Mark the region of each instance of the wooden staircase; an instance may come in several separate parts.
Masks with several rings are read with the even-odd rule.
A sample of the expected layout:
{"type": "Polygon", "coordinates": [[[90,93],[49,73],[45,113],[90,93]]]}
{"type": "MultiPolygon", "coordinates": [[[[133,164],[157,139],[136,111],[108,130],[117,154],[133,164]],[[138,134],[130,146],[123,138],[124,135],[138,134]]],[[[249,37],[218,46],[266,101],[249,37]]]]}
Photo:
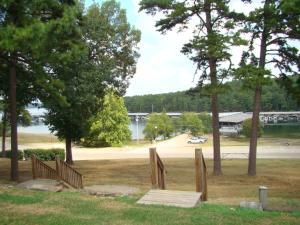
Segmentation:
{"type": "Polygon", "coordinates": [[[154,204],[171,206],[182,207],[186,208],[195,207],[199,202],[203,201],[207,201],[207,174],[205,161],[202,153],[202,149],[195,149],[195,172],[196,188],[196,192],[184,191],[165,190],[166,188],[166,182],[165,180],[166,176],[166,172],[165,167],[162,161],[157,153],[155,148],[150,148],[150,157],[151,177],[152,189],[143,196],[137,203],[140,204],[154,204]]]}
{"type": "Polygon", "coordinates": [[[47,179],[60,180],[77,189],[82,189],[83,187],[83,176],[77,171],[69,165],[63,161],[57,156],[56,157],[56,169],[54,169],[49,166],[42,161],[38,159],[34,154],[31,158],[32,162],[32,169],[33,179],[42,178],[47,179]]]}

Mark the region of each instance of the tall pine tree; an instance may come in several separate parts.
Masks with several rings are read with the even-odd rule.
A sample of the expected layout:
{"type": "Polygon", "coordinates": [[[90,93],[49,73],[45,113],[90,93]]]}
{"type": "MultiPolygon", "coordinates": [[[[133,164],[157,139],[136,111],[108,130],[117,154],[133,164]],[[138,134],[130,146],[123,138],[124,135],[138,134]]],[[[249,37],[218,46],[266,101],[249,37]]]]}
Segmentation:
{"type": "Polygon", "coordinates": [[[200,21],[194,29],[194,34],[190,41],[183,46],[182,51],[185,54],[197,65],[197,72],[201,73],[196,91],[200,91],[210,96],[211,100],[212,121],[213,135],[214,161],[214,174],[217,175],[221,174],[220,142],[219,125],[218,94],[224,91],[225,86],[221,81],[228,76],[232,65],[231,60],[231,55],[229,52],[230,47],[234,45],[239,45],[244,43],[240,37],[238,32],[235,32],[234,20],[230,18],[230,11],[228,5],[229,0],[198,0],[200,1],[187,0],[183,1],[173,0],[162,1],[158,0],[142,0],[140,3],[140,10],[145,10],[147,13],[154,14],[158,12],[163,12],[163,18],[157,21],[156,26],[159,31],[163,33],[172,29],[177,26],[182,30],[188,27],[190,21],[200,21]]]}
{"type": "MultiPolygon", "coordinates": [[[[251,38],[248,52],[244,52],[240,66],[236,73],[238,78],[243,80],[246,85],[254,90],[254,97],[251,135],[249,153],[248,175],[252,176],[256,175],[256,160],[259,116],[261,105],[261,98],[264,85],[270,84],[271,77],[277,75],[283,78],[293,75],[299,76],[300,58],[297,47],[293,46],[291,40],[300,41],[300,34],[299,30],[300,19],[299,0],[264,0],[261,7],[257,8],[248,15],[244,20],[245,24],[244,31],[250,34],[251,38]],[[258,55],[254,53],[259,52],[258,55]],[[258,49],[256,47],[258,43],[258,49]]],[[[251,0],[242,0],[248,4],[252,2],[251,0]]]]}
{"type": "Polygon", "coordinates": [[[51,73],[53,68],[49,68],[47,61],[49,57],[58,53],[55,47],[60,40],[56,38],[58,34],[65,32],[62,28],[77,20],[71,13],[65,14],[75,3],[74,1],[44,0],[23,1],[19,0],[0,0],[0,62],[2,70],[0,74],[4,81],[7,77],[7,82],[2,88],[8,90],[10,114],[12,159],[11,160],[11,180],[18,180],[18,160],[17,153],[18,149],[17,130],[17,111],[18,105],[22,105],[18,99],[22,99],[22,96],[28,96],[28,101],[23,101],[24,105],[42,93],[49,98],[51,89],[53,95],[59,96],[60,94],[56,87],[58,87],[55,75],[51,73]],[[20,97],[18,90],[20,86],[24,91],[20,97]],[[9,76],[5,76],[6,72],[9,76]]]}

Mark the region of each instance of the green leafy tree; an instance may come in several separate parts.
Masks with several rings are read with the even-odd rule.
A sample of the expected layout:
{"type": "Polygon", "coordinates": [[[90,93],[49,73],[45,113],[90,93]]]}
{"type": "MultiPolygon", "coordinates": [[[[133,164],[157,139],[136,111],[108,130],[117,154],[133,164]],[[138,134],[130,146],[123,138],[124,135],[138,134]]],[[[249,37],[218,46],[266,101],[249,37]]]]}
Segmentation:
{"type": "Polygon", "coordinates": [[[145,139],[150,140],[150,141],[154,140],[159,136],[158,131],[158,126],[161,122],[160,119],[159,114],[155,113],[153,113],[149,115],[147,119],[146,125],[143,131],[144,135],[145,135],[145,139]]]}
{"type": "Polygon", "coordinates": [[[144,128],[143,132],[145,136],[145,138],[151,141],[156,139],[157,137],[162,136],[165,138],[163,139],[170,137],[174,130],[174,127],[172,121],[169,117],[165,112],[159,114],[157,113],[152,113],[148,116],[145,128],[144,128]]]}
{"type": "MultiPolygon", "coordinates": [[[[4,106],[3,110],[2,121],[0,124],[0,127],[2,139],[2,157],[5,158],[6,154],[6,148],[5,150],[6,142],[6,137],[10,135],[9,117],[9,113],[8,115],[7,110],[4,106]]],[[[18,114],[18,124],[25,127],[30,125],[32,121],[32,118],[29,112],[25,109],[21,109],[19,113],[18,114]]]]}
{"type": "Polygon", "coordinates": [[[18,123],[22,126],[27,127],[25,126],[30,126],[32,121],[32,118],[28,110],[24,109],[22,109],[19,116],[18,121],[18,123]]]}
{"type": "Polygon", "coordinates": [[[207,134],[212,132],[212,118],[208,113],[202,112],[204,113],[200,113],[199,116],[200,120],[202,121],[203,127],[203,132],[207,134]]]}
{"type": "Polygon", "coordinates": [[[87,133],[89,119],[98,112],[102,105],[107,88],[112,88],[121,95],[125,92],[130,78],[135,74],[136,62],[139,55],[137,45],[140,40],[140,32],[134,28],[128,23],[125,10],[120,8],[120,4],[113,0],[110,1],[105,1],[102,5],[92,4],[83,17],[80,29],[81,37],[74,38],[79,42],[73,53],[65,57],[63,68],[59,63],[54,65],[58,77],[64,84],[64,89],[61,95],[65,96],[68,104],[62,106],[55,102],[51,102],[46,107],[50,110],[46,117],[46,123],[50,125],[50,129],[61,139],[65,139],[66,145],[66,162],[73,165],[72,148],[72,142],[78,142],[87,133]]]}
{"type": "Polygon", "coordinates": [[[180,133],[182,132],[181,125],[181,123],[180,118],[173,117],[171,118],[173,125],[175,134],[180,133]]]}
{"type": "Polygon", "coordinates": [[[231,14],[229,9],[227,0],[203,0],[199,1],[187,0],[170,0],[166,1],[154,0],[142,0],[140,3],[140,10],[145,10],[147,13],[154,14],[158,12],[163,12],[163,18],[157,21],[156,26],[159,31],[163,33],[177,27],[182,31],[188,27],[190,21],[200,21],[194,28],[193,36],[190,42],[185,44],[182,49],[182,53],[186,55],[197,65],[196,72],[201,71],[197,88],[192,91],[208,95],[211,99],[211,103],[213,134],[214,162],[214,174],[217,175],[221,174],[220,142],[219,125],[218,94],[224,91],[225,87],[222,83],[223,79],[228,76],[231,68],[231,55],[228,50],[231,46],[236,45],[244,44],[244,42],[240,37],[238,32],[235,32],[235,25],[234,20],[229,18],[231,14]]]}
{"type": "MultiPolygon", "coordinates": [[[[269,68],[274,67],[278,69],[280,77],[285,77],[299,73],[300,65],[298,49],[292,45],[291,40],[300,41],[299,24],[300,11],[298,6],[300,2],[299,0],[266,0],[262,2],[262,7],[258,7],[243,19],[245,23],[244,31],[251,34],[251,39],[249,43],[249,51],[243,53],[243,55],[240,67],[236,72],[238,79],[243,79],[245,86],[249,87],[254,90],[254,98],[252,124],[249,153],[248,175],[252,176],[256,175],[256,163],[257,141],[259,125],[259,114],[261,106],[261,99],[263,87],[271,83],[271,76],[275,75],[269,68]],[[260,46],[258,50],[259,55],[255,55],[256,46],[260,46]],[[260,45],[255,45],[256,41],[260,42],[260,45]]],[[[247,0],[244,2],[253,2],[247,0]]]]}
{"type": "Polygon", "coordinates": [[[124,104],[123,98],[118,96],[110,90],[104,98],[103,107],[95,116],[90,119],[90,127],[87,135],[83,139],[83,144],[89,146],[120,146],[131,139],[131,132],[129,128],[130,120],[128,116],[128,113],[124,104]]]}
{"type": "MultiPolygon", "coordinates": [[[[165,108],[167,112],[182,112],[186,111],[193,112],[205,112],[210,111],[210,99],[204,96],[201,96],[196,98],[186,94],[186,91],[179,92],[148,95],[124,97],[126,107],[129,112],[145,112],[152,113],[152,108],[149,102],[153,103],[153,112],[157,112],[157,110],[165,108]],[[158,99],[163,99],[163,101],[158,101],[158,99]]],[[[234,80],[227,83],[231,90],[219,96],[219,110],[225,112],[233,112],[240,111],[247,112],[251,111],[253,103],[253,90],[244,87],[242,81],[234,80]]],[[[296,95],[289,95],[287,90],[283,87],[281,87],[281,82],[278,84],[274,79],[269,85],[264,87],[264,90],[262,94],[262,111],[296,111],[300,110],[300,103],[298,106],[296,100],[297,99],[296,95]]],[[[210,130],[204,132],[206,133],[212,133],[212,117],[208,114],[207,116],[210,121],[206,126],[204,121],[202,119],[203,125],[210,130]]],[[[292,79],[291,85],[295,92],[300,89],[297,88],[296,77],[291,77],[292,79]]]]}
{"type": "Polygon", "coordinates": [[[49,97],[51,88],[56,90],[52,92],[52,97],[59,95],[59,91],[55,88],[56,78],[52,73],[52,69],[48,67],[47,60],[60,52],[53,47],[62,40],[58,36],[64,39],[63,32],[66,37],[68,36],[62,28],[66,27],[75,21],[69,13],[64,13],[74,6],[74,1],[66,1],[50,0],[44,1],[36,0],[32,1],[8,0],[2,0],[0,3],[0,52],[1,82],[6,81],[4,86],[0,86],[4,91],[4,97],[8,96],[11,133],[11,147],[12,151],[11,164],[11,180],[18,180],[18,153],[17,128],[18,106],[24,106],[32,100],[42,93],[49,97]]]}
{"type": "Polygon", "coordinates": [[[2,153],[1,155],[4,159],[6,156],[6,151],[5,147],[6,143],[6,136],[9,130],[9,126],[7,124],[8,117],[7,116],[7,110],[8,112],[6,101],[1,101],[0,106],[2,113],[2,119],[0,124],[2,140],[2,153]]]}
{"type": "Polygon", "coordinates": [[[163,136],[164,139],[169,138],[174,131],[174,127],[172,121],[168,115],[167,116],[166,112],[164,112],[160,114],[160,119],[161,123],[158,127],[158,134],[162,136],[163,136]]]}
{"type": "Polygon", "coordinates": [[[195,113],[188,112],[184,112],[181,116],[181,118],[180,118],[182,130],[185,132],[188,131],[194,136],[202,135],[204,130],[204,128],[202,122],[199,118],[199,116],[195,113]]]}
{"type": "Polygon", "coordinates": [[[300,105],[300,74],[292,76],[290,76],[282,75],[280,79],[279,80],[279,84],[286,89],[287,93],[291,96],[296,100],[298,105],[300,105]]]}
{"type": "MultiPolygon", "coordinates": [[[[249,119],[245,120],[242,124],[242,133],[245,137],[250,138],[251,136],[251,131],[252,119],[249,119]]],[[[258,136],[259,137],[261,137],[263,133],[263,128],[261,124],[262,123],[259,123],[258,136]]]]}

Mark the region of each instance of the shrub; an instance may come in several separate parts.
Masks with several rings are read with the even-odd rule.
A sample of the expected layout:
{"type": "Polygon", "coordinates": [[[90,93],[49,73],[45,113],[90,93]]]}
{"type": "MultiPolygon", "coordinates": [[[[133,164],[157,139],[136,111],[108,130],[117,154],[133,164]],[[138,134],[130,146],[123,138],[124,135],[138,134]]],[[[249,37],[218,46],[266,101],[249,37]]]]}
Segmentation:
{"type": "Polygon", "coordinates": [[[131,132],[129,128],[130,121],[128,115],[123,99],[115,94],[111,90],[105,96],[102,110],[97,113],[94,117],[90,118],[90,124],[89,130],[85,136],[82,140],[83,145],[91,147],[102,146],[122,146],[122,144],[127,142],[131,140],[131,132]]]}
{"type": "Polygon", "coordinates": [[[165,112],[164,112],[160,114],[156,113],[151,113],[148,118],[146,125],[143,131],[144,135],[145,135],[145,139],[147,139],[151,141],[156,139],[157,137],[162,136],[163,136],[164,139],[169,138],[174,130],[174,126],[172,121],[169,117],[165,112]]]}
{"type": "Polygon", "coordinates": [[[36,157],[43,161],[51,161],[55,160],[56,155],[58,155],[63,161],[65,158],[65,150],[63,149],[58,148],[54,148],[52,149],[28,149],[24,150],[24,155],[26,160],[30,158],[33,154],[37,156],[36,157]]]}
{"type": "MultiPolygon", "coordinates": [[[[252,119],[251,118],[246,120],[242,123],[242,133],[245,137],[250,138],[251,134],[252,119]]],[[[263,131],[261,123],[259,121],[258,128],[258,137],[261,137],[263,133],[263,131]]]]}
{"type": "Polygon", "coordinates": [[[199,117],[202,122],[204,130],[203,130],[205,134],[211,133],[212,131],[212,116],[210,114],[203,112],[204,113],[200,113],[199,116],[199,117]]]}
{"type": "MultiPolygon", "coordinates": [[[[19,160],[23,160],[24,155],[23,151],[18,151],[18,158],[19,160]]],[[[7,158],[11,158],[12,153],[11,150],[6,150],[5,153],[6,153],[5,157],[7,158]]]]}
{"type": "Polygon", "coordinates": [[[204,130],[204,128],[202,122],[199,117],[196,113],[188,112],[183,112],[180,118],[181,123],[182,131],[185,132],[189,131],[193,136],[202,135],[204,130]]]}

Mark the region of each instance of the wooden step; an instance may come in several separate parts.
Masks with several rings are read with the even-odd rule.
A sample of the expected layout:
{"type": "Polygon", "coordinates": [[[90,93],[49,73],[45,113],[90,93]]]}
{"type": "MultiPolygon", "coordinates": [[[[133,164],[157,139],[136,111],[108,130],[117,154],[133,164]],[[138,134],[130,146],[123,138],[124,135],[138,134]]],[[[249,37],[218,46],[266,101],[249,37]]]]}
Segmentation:
{"type": "Polygon", "coordinates": [[[143,196],[137,203],[140,204],[154,204],[172,206],[188,208],[194,207],[201,201],[201,197],[202,193],[198,192],[182,191],[162,190],[151,190],[143,196]]]}

